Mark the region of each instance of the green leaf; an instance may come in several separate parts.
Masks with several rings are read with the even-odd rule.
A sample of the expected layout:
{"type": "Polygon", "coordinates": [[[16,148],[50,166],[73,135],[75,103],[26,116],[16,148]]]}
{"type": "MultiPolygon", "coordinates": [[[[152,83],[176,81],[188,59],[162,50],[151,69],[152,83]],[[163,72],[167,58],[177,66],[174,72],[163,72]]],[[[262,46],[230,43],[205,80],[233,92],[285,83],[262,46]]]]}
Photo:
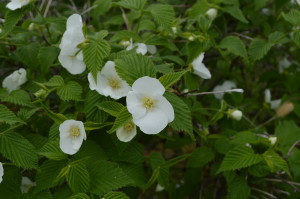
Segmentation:
{"type": "Polygon", "coordinates": [[[125,8],[137,10],[142,10],[144,7],[147,0],[122,0],[119,2],[117,2],[117,4],[125,8]]]}
{"type": "Polygon", "coordinates": [[[224,11],[226,12],[235,18],[244,23],[249,23],[247,19],[245,17],[243,13],[239,7],[235,5],[233,6],[226,6],[224,7],[224,11]]]}
{"type": "Polygon", "coordinates": [[[113,126],[108,132],[108,133],[112,133],[116,131],[118,129],[125,125],[131,121],[132,121],[132,115],[128,112],[127,107],[123,107],[119,113],[116,118],[113,126]]]}
{"type": "Polygon", "coordinates": [[[56,75],[52,77],[48,82],[44,83],[43,84],[47,86],[54,87],[59,87],[64,85],[64,79],[60,76],[56,75]]]}
{"type": "Polygon", "coordinates": [[[146,190],[151,187],[151,185],[155,183],[158,178],[160,173],[160,169],[162,168],[159,167],[155,169],[152,174],[150,178],[145,186],[144,190],[145,189],[146,190]]]}
{"type": "Polygon", "coordinates": [[[110,192],[106,194],[105,193],[104,198],[107,199],[130,199],[127,195],[121,192],[110,192]]]}
{"type": "Polygon", "coordinates": [[[26,139],[21,135],[13,132],[7,132],[9,133],[0,134],[0,153],[6,158],[10,160],[17,166],[22,167],[28,169],[35,169],[37,168],[38,158],[37,154],[36,154],[34,146],[26,139]]]}
{"type": "Polygon", "coordinates": [[[244,44],[240,38],[236,36],[227,36],[227,37],[223,39],[220,43],[219,47],[221,48],[225,48],[226,49],[232,53],[238,56],[245,58],[247,58],[247,52],[244,44]]]}
{"type": "Polygon", "coordinates": [[[36,67],[35,68],[39,65],[39,63],[37,59],[40,49],[41,46],[40,43],[34,42],[36,43],[31,43],[27,45],[21,46],[23,47],[18,48],[17,53],[17,54],[19,57],[20,61],[24,63],[24,64],[30,68],[36,67]]]}
{"type": "Polygon", "coordinates": [[[110,53],[111,48],[109,43],[106,41],[102,39],[101,39],[97,41],[92,41],[83,48],[84,61],[88,69],[92,74],[95,80],[97,80],[97,72],[100,71],[103,65],[103,59],[107,57],[110,53]]]}
{"type": "Polygon", "coordinates": [[[163,86],[167,89],[168,88],[174,84],[181,79],[181,78],[187,71],[188,70],[183,70],[185,71],[170,73],[166,74],[160,77],[159,80],[163,86]]]}
{"type": "Polygon", "coordinates": [[[132,54],[134,55],[129,55],[124,57],[120,59],[115,60],[116,65],[116,69],[120,77],[125,80],[128,84],[132,85],[138,78],[146,76],[152,77],[156,77],[156,72],[152,62],[150,58],[147,57],[140,54],[132,54]]]}
{"type": "Polygon", "coordinates": [[[34,106],[32,105],[30,96],[26,91],[22,90],[15,90],[10,93],[5,89],[0,89],[0,100],[4,102],[9,102],[14,104],[19,105],[30,107],[34,106]]]}
{"type": "MultiPolygon", "coordinates": [[[[115,42],[119,40],[125,40],[130,41],[128,40],[133,39],[135,41],[139,41],[141,40],[139,36],[135,33],[131,31],[126,30],[122,30],[117,32],[115,33],[117,34],[115,34],[111,37],[110,42],[115,42]]],[[[125,51],[120,51],[123,52],[128,52],[127,50],[125,51]]]]}
{"type": "Polygon", "coordinates": [[[1,115],[0,119],[0,123],[4,122],[2,123],[12,124],[20,122],[24,123],[23,122],[20,118],[19,118],[5,106],[1,104],[0,105],[0,115],[1,115]]]}
{"type": "Polygon", "coordinates": [[[66,176],[66,179],[69,186],[74,193],[87,192],[89,188],[90,178],[89,173],[85,165],[85,162],[80,162],[82,163],[71,164],[70,168],[66,176]]]}
{"type": "Polygon", "coordinates": [[[298,10],[293,9],[293,11],[292,9],[289,13],[285,14],[287,13],[282,13],[283,18],[288,22],[295,26],[300,26],[300,11],[298,10]]]}
{"type": "Polygon", "coordinates": [[[290,176],[291,176],[290,172],[289,167],[286,161],[277,154],[276,152],[272,151],[266,151],[263,155],[263,157],[267,164],[271,170],[273,172],[277,172],[277,169],[283,170],[290,176]]]}
{"type": "Polygon", "coordinates": [[[90,121],[100,123],[104,123],[108,117],[109,115],[97,107],[97,104],[107,100],[107,98],[101,95],[95,91],[89,91],[85,100],[84,107],[84,112],[88,121],[90,121]]]}
{"type": "Polygon", "coordinates": [[[90,197],[84,193],[79,193],[75,195],[68,198],[69,199],[90,199],[90,197]]]}
{"type": "Polygon", "coordinates": [[[107,102],[103,102],[99,104],[97,104],[97,107],[102,110],[115,117],[117,117],[118,116],[120,112],[124,107],[123,105],[117,102],[113,101],[105,101],[107,102]]]}
{"type": "Polygon", "coordinates": [[[39,53],[37,58],[38,58],[39,63],[41,67],[41,71],[42,73],[46,73],[49,72],[49,68],[57,59],[59,52],[59,48],[58,48],[54,46],[50,46],[48,47],[44,47],[40,48],[39,53]]]}
{"type": "Polygon", "coordinates": [[[188,106],[177,96],[176,95],[169,92],[165,92],[164,96],[166,97],[168,101],[172,104],[175,113],[175,117],[174,121],[169,124],[174,130],[179,131],[183,131],[187,133],[191,136],[192,139],[194,139],[193,130],[192,120],[191,113],[188,106]]]}
{"type": "Polygon", "coordinates": [[[50,117],[55,123],[60,124],[64,122],[64,121],[68,119],[63,115],[59,113],[55,113],[51,111],[48,107],[43,104],[41,104],[42,107],[46,113],[48,117],[50,117]]]}
{"type": "Polygon", "coordinates": [[[86,122],[85,121],[84,126],[85,130],[88,131],[100,129],[104,128],[113,124],[113,123],[108,122],[104,123],[87,122],[86,122]]]}
{"type": "Polygon", "coordinates": [[[239,176],[232,172],[229,172],[225,174],[225,175],[228,186],[228,188],[227,199],[248,199],[249,196],[251,191],[250,188],[247,183],[246,177],[239,176]]]}
{"type": "Polygon", "coordinates": [[[58,88],[57,93],[59,97],[63,100],[67,101],[70,100],[74,100],[76,101],[81,100],[82,88],[82,87],[79,83],[72,81],[70,81],[63,86],[58,88]]]}
{"type": "MultiPolygon", "coordinates": [[[[138,187],[142,189],[144,189],[144,188],[146,184],[146,177],[144,169],[143,162],[139,163],[141,164],[131,163],[124,163],[126,162],[122,163],[121,162],[120,166],[125,173],[135,182],[129,185],[131,186],[138,187]]],[[[144,152],[143,150],[142,153],[144,152]]]]}
{"type": "Polygon", "coordinates": [[[155,152],[150,155],[150,162],[153,173],[150,179],[147,183],[146,186],[146,188],[150,186],[156,181],[157,178],[158,182],[158,183],[164,187],[168,187],[169,183],[169,168],[167,167],[162,166],[166,164],[167,164],[161,153],[155,152]],[[155,176],[158,175],[157,177],[155,176]]]}
{"type": "Polygon", "coordinates": [[[6,14],[5,16],[5,20],[3,28],[1,33],[0,34],[0,38],[2,38],[9,34],[11,32],[18,22],[24,15],[27,11],[27,9],[23,8],[13,11],[9,10],[6,14]]]}
{"type": "Polygon", "coordinates": [[[191,156],[189,158],[187,165],[189,167],[201,168],[211,161],[212,161],[214,157],[214,153],[213,152],[210,148],[204,146],[199,148],[198,148],[192,152],[191,156]]]}
{"type": "Polygon", "coordinates": [[[122,187],[126,186],[129,184],[133,183],[132,179],[129,178],[124,172],[116,163],[104,161],[97,161],[90,165],[88,170],[93,178],[94,179],[90,181],[90,192],[99,195],[101,195],[108,192],[119,189],[122,187]]]}
{"type": "Polygon", "coordinates": [[[56,160],[60,160],[67,159],[67,154],[63,153],[60,148],[59,143],[58,141],[51,141],[47,143],[38,151],[38,154],[47,157],[49,159],[56,160]]]}
{"type": "Polygon", "coordinates": [[[294,33],[293,31],[292,39],[296,45],[300,48],[300,31],[295,31],[294,33]]]}
{"type": "Polygon", "coordinates": [[[175,18],[175,13],[173,8],[171,5],[161,4],[154,4],[149,7],[148,8],[153,17],[153,18],[157,24],[168,30],[170,30],[172,26],[173,21],[175,18]]]}
{"type": "Polygon", "coordinates": [[[249,49],[249,53],[251,60],[256,61],[262,59],[268,52],[271,49],[272,45],[265,40],[255,38],[251,43],[249,49]]]}
{"type": "Polygon", "coordinates": [[[242,145],[244,146],[239,146],[234,148],[228,152],[223,160],[221,165],[217,173],[219,173],[223,171],[240,169],[243,168],[256,164],[263,160],[262,159],[261,155],[257,154],[255,154],[252,148],[242,145]]]}
{"type": "Polygon", "coordinates": [[[168,167],[168,168],[173,166],[179,163],[180,162],[184,161],[184,160],[190,156],[190,154],[184,154],[179,156],[178,156],[167,161],[163,164],[161,165],[164,167],[168,167]]]}

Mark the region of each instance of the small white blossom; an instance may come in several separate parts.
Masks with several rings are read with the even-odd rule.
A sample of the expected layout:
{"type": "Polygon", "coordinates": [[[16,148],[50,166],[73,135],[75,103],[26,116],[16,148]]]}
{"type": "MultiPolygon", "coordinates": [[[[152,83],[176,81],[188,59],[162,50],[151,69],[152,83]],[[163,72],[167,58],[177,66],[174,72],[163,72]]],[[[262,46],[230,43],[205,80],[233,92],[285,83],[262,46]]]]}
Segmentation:
{"type": "Polygon", "coordinates": [[[3,178],[2,178],[4,174],[4,171],[2,163],[0,161],[0,184],[2,182],[3,178]]]}
{"type": "MultiPolygon", "coordinates": [[[[213,90],[213,92],[217,92],[221,91],[232,90],[230,89],[236,88],[236,84],[234,82],[226,80],[222,85],[217,85],[213,90]]],[[[223,99],[224,95],[224,93],[215,93],[214,96],[218,99],[223,99]]]]}
{"type": "Polygon", "coordinates": [[[155,191],[158,192],[160,192],[164,190],[165,188],[159,184],[157,184],[155,191]]]}
{"type": "Polygon", "coordinates": [[[233,119],[238,121],[242,119],[243,114],[242,111],[238,110],[229,110],[228,112],[230,117],[233,119]]]}
{"type": "Polygon", "coordinates": [[[97,73],[97,84],[91,73],[88,74],[89,86],[91,90],[95,90],[100,94],[105,96],[109,96],[115,99],[120,99],[121,97],[125,97],[127,94],[131,89],[131,88],[127,83],[127,82],[120,78],[116,71],[115,67],[115,63],[111,61],[108,61],[105,65],[100,72],[97,73]]]}
{"type": "Polygon", "coordinates": [[[71,120],[66,120],[59,126],[60,138],[60,147],[63,152],[70,155],[77,153],[80,148],[82,144],[83,140],[86,140],[86,134],[83,123],[81,121],[71,120]]]}
{"type": "Polygon", "coordinates": [[[277,142],[277,137],[273,136],[271,136],[268,138],[272,146],[273,145],[277,142]]]}
{"type": "Polygon", "coordinates": [[[177,34],[177,27],[174,27],[173,25],[172,30],[174,34],[177,34]]]}
{"type": "Polygon", "coordinates": [[[60,47],[61,50],[58,58],[60,62],[65,69],[72,74],[80,74],[85,71],[86,67],[86,66],[83,60],[83,54],[81,50],[77,47],[80,44],[85,41],[84,35],[82,31],[82,29],[83,25],[81,16],[77,14],[73,14],[68,18],[67,23],[66,30],[64,33],[59,47],[60,47]]]}
{"type": "Polygon", "coordinates": [[[174,120],[174,110],[172,106],[168,100],[163,96],[165,89],[161,83],[157,79],[146,76],[138,79],[134,82],[132,86],[132,90],[127,94],[126,101],[128,110],[132,115],[133,121],[144,133],[149,134],[156,134],[163,130],[168,124],[174,120]]]}
{"type": "Polygon", "coordinates": [[[19,68],[21,69],[15,71],[4,79],[2,83],[2,87],[7,89],[10,92],[14,90],[18,90],[22,84],[23,85],[27,80],[26,75],[27,75],[26,70],[22,68],[19,68]]]}
{"type": "Polygon", "coordinates": [[[137,133],[136,126],[132,121],[130,122],[117,130],[116,133],[118,139],[123,142],[128,142],[132,140],[136,135],[137,133]]]}
{"type": "Polygon", "coordinates": [[[275,110],[276,109],[280,106],[281,102],[282,102],[281,99],[271,100],[271,94],[270,89],[266,89],[265,92],[265,102],[270,104],[271,108],[275,110]]]}
{"type": "Polygon", "coordinates": [[[283,58],[278,64],[278,69],[280,74],[282,74],[284,70],[290,67],[291,63],[287,58],[287,57],[283,58]]]}
{"type": "Polygon", "coordinates": [[[216,18],[218,11],[218,10],[214,8],[211,8],[207,10],[206,15],[207,15],[209,19],[213,19],[216,18]]]}
{"type": "Polygon", "coordinates": [[[21,192],[23,193],[27,193],[33,186],[36,186],[36,183],[31,181],[28,177],[24,177],[23,175],[21,183],[21,187],[19,188],[21,188],[21,192]]]}
{"type": "Polygon", "coordinates": [[[6,5],[7,8],[11,10],[15,10],[20,8],[26,5],[31,1],[33,0],[11,0],[11,2],[6,5]]]}
{"type": "Polygon", "coordinates": [[[141,53],[139,54],[145,55],[147,52],[147,45],[143,43],[133,43],[132,39],[130,39],[130,45],[125,49],[127,50],[131,50],[136,47],[137,47],[136,49],[136,53],[141,53]]]}
{"type": "Polygon", "coordinates": [[[195,59],[194,60],[191,64],[193,67],[193,73],[199,76],[204,79],[209,79],[211,78],[211,74],[210,72],[203,63],[204,55],[204,51],[203,53],[199,53],[201,54],[195,59]]]}

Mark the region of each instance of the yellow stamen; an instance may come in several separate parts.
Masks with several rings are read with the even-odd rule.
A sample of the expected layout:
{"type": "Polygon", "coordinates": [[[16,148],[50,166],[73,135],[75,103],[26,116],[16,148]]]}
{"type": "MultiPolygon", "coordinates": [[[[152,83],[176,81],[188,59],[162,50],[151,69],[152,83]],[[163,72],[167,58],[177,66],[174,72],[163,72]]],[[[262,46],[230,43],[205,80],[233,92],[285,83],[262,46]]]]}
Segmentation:
{"type": "Polygon", "coordinates": [[[129,123],[123,126],[124,130],[127,130],[125,131],[130,132],[134,127],[134,123],[133,122],[129,122],[129,123]]]}
{"type": "Polygon", "coordinates": [[[145,97],[143,100],[143,104],[146,109],[149,110],[153,109],[155,104],[155,100],[149,97],[145,97]]]}
{"type": "Polygon", "coordinates": [[[71,127],[70,131],[68,132],[70,132],[70,136],[75,137],[81,136],[80,135],[80,129],[77,127],[71,127]]]}
{"type": "Polygon", "coordinates": [[[115,77],[110,77],[112,78],[108,78],[108,82],[109,86],[113,89],[117,89],[121,88],[121,84],[122,86],[121,81],[119,78],[115,77]]]}

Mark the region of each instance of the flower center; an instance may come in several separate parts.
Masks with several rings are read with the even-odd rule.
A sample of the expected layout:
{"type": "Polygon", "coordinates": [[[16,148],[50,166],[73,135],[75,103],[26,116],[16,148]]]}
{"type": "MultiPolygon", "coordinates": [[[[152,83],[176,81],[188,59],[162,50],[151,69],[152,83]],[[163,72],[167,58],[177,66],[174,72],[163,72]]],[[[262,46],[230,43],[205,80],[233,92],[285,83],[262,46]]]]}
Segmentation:
{"type": "Polygon", "coordinates": [[[80,136],[80,129],[77,127],[71,127],[70,131],[68,132],[70,132],[70,136],[75,138],[79,136],[80,136]]]}
{"type": "Polygon", "coordinates": [[[121,80],[119,78],[115,77],[110,77],[112,78],[108,78],[108,82],[109,86],[113,89],[117,89],[121,88],[121,80]]]}
{"type": "Polygon", "coordinates": [[[131,131],[134,127],[134,123],[133,122],[129,122],[129,123],[123,126],[123,127],[127,132],[131,131]]]}
{"type": "Polygon", "coordinates": [[[143,104],[146,109],[149,110],[153,109],[155,104],[155,100],[149,97],[145,97],[143,100],[143,104]]]}

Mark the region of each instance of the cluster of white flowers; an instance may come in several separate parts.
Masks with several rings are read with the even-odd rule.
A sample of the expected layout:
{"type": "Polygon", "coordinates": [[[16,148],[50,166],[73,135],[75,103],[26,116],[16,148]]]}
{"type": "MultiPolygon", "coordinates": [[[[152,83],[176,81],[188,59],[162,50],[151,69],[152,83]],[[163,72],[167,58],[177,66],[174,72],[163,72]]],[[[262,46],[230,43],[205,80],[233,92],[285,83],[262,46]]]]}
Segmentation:
{"type": "Polygon", "coordinates": [[[2,83],[2,87],[7,89],[10,92],[14,90],[18,90],[22,84],[23,85],[27,80],[26,74],[27,76],[27,74],[25,69],[21,68],[20,69],[15,71],[4,79],[2,83]]]}
{"type": "Polygon", "coordinates": [[[211,78],[211,74],[209,70],[207,68],[203,63],[204,55],[204,51],[203,53],[200,53],[200,54],[196,59],[195,58],[191,64],[193,68],[193,73],[204,79],[209,79],[211,78]]]}
{"type": "Polygon", "coordinates": [[[32,0],[11,0],[11,2],[6,5],[7,8],[11,10],[15,10],[20,8],[30,3],[32,0]]]}
{"type": "Polygon", "coordinates": [[[78,45],[85,41],[84,35],[82,29],[83,25],[81,16],[77,14],[74,14],[69,17],[67,21],[66,30],[64,33],[59,47],[60,47],[61,50],[58,58],[60,62],[65,69],[72,74],[80,74],[85,71],[86,67],[86,66],[83,60],[83,55],[82,51],[78,48],[78,45]]]}
{"type": "Polygon", "coordinates": [[[3,178],[2,178],[4,174],[4,171],[2,163],[0,161],[0,184],[2,182],[3,178]]]}
{"type": "Polygon", "coordinates": [[[276,109],[280,106],[281,102],[282,102],[281,99],[271,100],[271,94],[270,89],[266,89],[265,92],[265,103],[266,103],[270,104],[271,108],[275,110],[276,109]]]}
{"type": "Polygon", "coordinates": [[[154,54],[158,51],[157,50],[156,46],[152,45],[147,45],[143,43],[133,43],[132,39],[130,39],[129,47],[128,45],[126,49],[127,50],[133,50],[131,49],[136,48],[136,53],[141,53],[139,54],[145,55],[148,51],[150,54],[154,54]]]}

